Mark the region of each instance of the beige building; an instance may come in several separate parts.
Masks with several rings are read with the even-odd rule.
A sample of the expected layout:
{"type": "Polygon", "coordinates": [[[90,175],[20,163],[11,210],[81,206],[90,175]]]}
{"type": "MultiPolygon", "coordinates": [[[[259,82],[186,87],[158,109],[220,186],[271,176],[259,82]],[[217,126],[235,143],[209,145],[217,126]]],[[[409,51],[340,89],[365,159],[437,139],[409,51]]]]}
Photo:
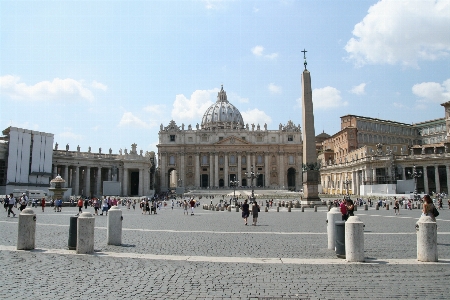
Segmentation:
{"type": "Polygon", "coordinates": [[[351,115],[341,117],[342,130],[329,139],[323,142],[324,148],[319,157],[322,165],[321,170],[321,178],[322,192],[326,194],[353,194],[357,195],[380,194],[399,194],[412,192],[417,188],[418,193],[449,192],[450,184],[450,155],[448,147],[450,140],[450,102],[442,104],[446,110],[446,114],[444,118],[413,124],[407,124],[384,120],[351,115]],[[414,183],[414,168],[419,176],[415,178],[418,182],[414,183]]]}
{"type": "Polygon", "coordinates": [[[240,186],[248,187],[252,185],[251,181],[246,173],[250,173],[253,168],[256,178],[252,184],[257,187],[297,190],[302,189],[302,138],[300,126],[288,121],[285,125],[279,124],[278,130],[268,130],[267,125],[253,124],[249,125],[245,123],[239,110],[227,100],[227,96],[222,87],[217,97],[217,101],[206,110],[202,119],[201,124],[197,124],[194,129],[190,124],[186,129],[184,124],[179,125],[173,120],[166,126],[161,125],[159,133],[158,156],[158,169],[161,191],[166,191],[176,186],[188,188],[199,188],[210,189],[226,187],[230,187],[230,181],[238,180],[240,186]]]}

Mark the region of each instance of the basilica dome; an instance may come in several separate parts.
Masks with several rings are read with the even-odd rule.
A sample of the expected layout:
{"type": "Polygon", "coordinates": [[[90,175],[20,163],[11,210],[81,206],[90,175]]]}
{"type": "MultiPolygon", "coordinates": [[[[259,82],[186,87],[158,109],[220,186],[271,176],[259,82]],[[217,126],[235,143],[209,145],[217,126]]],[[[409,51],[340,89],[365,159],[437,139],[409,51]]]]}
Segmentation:
{"type": "Polygon", "coordinates": [[[207,129],[211,130],[218,129],[229,129],[244,128],[244,124],[242,116],[238,109],[235,106],[228,102],[226,93],[223,89],[223,84],[218,94],[216,102],[207,109],[203,116],[201,125],[202,129],[207,129]]]}

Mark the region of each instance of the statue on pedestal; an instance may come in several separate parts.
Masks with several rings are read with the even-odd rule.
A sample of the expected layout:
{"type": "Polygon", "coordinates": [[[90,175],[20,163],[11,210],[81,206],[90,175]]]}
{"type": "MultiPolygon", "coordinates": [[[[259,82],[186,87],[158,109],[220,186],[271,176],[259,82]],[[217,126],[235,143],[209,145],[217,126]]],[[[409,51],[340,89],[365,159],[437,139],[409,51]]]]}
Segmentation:
{"type": "Polygon", "coordinates": [[[58,143],[55,143],[55,150],[58,150],[58,143]]]}

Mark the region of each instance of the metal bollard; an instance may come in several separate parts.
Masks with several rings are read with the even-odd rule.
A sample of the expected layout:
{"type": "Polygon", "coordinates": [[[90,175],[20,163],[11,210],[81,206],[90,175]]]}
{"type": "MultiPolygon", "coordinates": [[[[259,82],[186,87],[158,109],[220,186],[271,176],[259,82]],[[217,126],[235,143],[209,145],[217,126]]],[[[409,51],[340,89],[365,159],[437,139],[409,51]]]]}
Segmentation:
{"type": "Polygon", "coordinates": [[[76,250],[77,240],[77,224],[78,216],[71,216],[70,219],[69,233],[68,244],[68,249],[71,250],[76,250]]]}
{"type": "Polygon", "coordinates": [[[122,244],[122,222],[123,218],[122,216],[122,212],[120,208],[116,206],[112,206],[108,213],[107,222],[107,244],[110,245],[116,245],[118,246],[122,244]]]}
{"type": "Polygon", "coordinates": [[[356,216],[351,216],[345,223],[345,246],[346,260],[349,262],[365,262],[364,255],[364,225],[362,221],[356,216]]]}
{"type": "Polygon", "coordinates": [[[33,210],[29,208],[25,208],[19,215],[18,226],[17,250],[30,250],[35,249],[35,243],[36,221],[36,215],[33,210]]]}
{"type": "Polygon", "coordinates": [[[427,216],[422,216],[418,221],[416,226],[417,234],[417,260],[424,262],[438,262],[437,236],[437,225],[435,221],[431,217],[427,216]]]}
{"type": "Polygon", "coordinates": [[[335,221],[335,249],[336,255],[340,258],[345,258],[346,253],[345,248],[345,221],[335,221]]]}
{"type": "Polygon", "coordinates": [[[335,250],[335,244],[336,236],[335,232],[336,232],[335,226],[335,222],[340,220],[341,218],[341,214],[338,208],[335,207],[330,209],[330,210],[327,214],[327,221],[326,219],[327,224],[328,244],[328,249],[333,250],[335,250]]]}
{"type": "Polygon", "coordinates": [[[94,235],[95,219],[92,214],[88,212],[84,212],[78,217],[77,224],[77,237],[76,254],[89,254],[94,252],[94,235]]]}

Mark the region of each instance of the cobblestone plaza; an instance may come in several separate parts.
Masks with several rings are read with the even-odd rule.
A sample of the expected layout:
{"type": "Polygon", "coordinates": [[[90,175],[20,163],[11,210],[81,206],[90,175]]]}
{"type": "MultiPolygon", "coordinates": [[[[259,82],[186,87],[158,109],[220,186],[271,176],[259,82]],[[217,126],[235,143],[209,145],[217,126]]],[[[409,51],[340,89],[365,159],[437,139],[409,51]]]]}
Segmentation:
{"type": "Polygon", "coordinates": [[[1,229],[0,237],[1,277],[6,282],[2,294],[2,299],[85,299],[90,298],[127,299],[261,299],[273,297],[288,299],[377,299],[387,298],[430,299],[449,299],[448,279],[450,275],[450,219],[446,205],[437,219],[439,263],[421,263],[417,261],[415,224],[420,216],[420,210],[400,210],[399,217],[391,210],[369,208],[367,212],[360,207],[356,214],[365,224],[365,263],[349,263],[337,257],[334,251],[327,249],[326,221],[327,209],[319,206],[317,213],[312,209],[294,209],[289,213],[284,207],[277,213],[275,207],[260,213],[257,226],[245,226],[240,213],[236,212],[203,210],[201,206],[196,208],[194,216],[183,215],[183,208],[162,208],[157,215],[143,215],[139,209],[131,210],[121,207],[123,214],[122,246],[106,245],[107,216],[95,216],[95,253],[91,255],[78,255],[68,249],[69,218],[77,213],[77,207],[64,207],[60,214],[47,206],[43,214],[40,207],[33,209],[37,216],[36,249],[32,251],[16,251],[18,218],[0,217],[1,229]]]}

